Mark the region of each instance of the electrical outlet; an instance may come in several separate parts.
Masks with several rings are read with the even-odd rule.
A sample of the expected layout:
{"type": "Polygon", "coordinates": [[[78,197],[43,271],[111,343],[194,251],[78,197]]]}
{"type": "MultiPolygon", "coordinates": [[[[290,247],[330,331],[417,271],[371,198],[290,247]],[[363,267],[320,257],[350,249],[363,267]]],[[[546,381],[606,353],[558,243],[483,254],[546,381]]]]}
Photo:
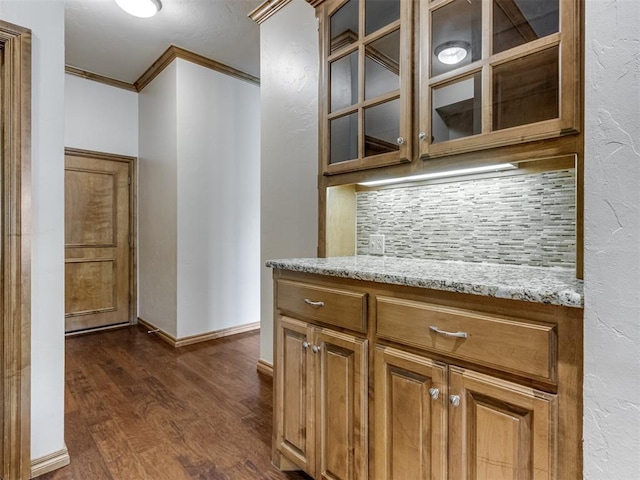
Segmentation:
{"type": "Polygon", "coordinates": [[[385,237],[386,236],[378,234],[380,235],[369,235],[369,255],[384,255],[385,237]]]}

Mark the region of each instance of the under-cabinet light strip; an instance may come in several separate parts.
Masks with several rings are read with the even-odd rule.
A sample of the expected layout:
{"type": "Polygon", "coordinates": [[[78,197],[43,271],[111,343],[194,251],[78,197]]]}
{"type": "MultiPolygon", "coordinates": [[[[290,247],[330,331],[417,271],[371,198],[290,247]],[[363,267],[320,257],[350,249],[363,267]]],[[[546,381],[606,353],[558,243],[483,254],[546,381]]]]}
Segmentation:
{"type": "Polygon", "coordinates": [[[518,168],[517,165],[509,163],[501,163],[503,164],[498,164],[476,167],[438,172],[418,175],[371,181],[357,183],[362,186],[378,186],[398,183],[413,182],[424,180],[431,179],[455,176],[460,176],[493,171],[498,171],[509,170],[518,168]]]}

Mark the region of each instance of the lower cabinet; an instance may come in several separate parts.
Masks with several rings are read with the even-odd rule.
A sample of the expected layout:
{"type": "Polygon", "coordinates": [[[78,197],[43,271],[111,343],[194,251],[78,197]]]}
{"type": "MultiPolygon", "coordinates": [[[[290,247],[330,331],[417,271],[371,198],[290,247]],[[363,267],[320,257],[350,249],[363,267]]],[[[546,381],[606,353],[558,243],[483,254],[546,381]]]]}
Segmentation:
{"type": "Polygon", "coordinates": [[[546,480],[555,479],[556,439],[556,407],[555,396],[493,377],[458,367],[444,364],[390,347],[375,347],[375,388],[376,422],[375,443],[377,479],[468,480],[546,480]]]}
{"type": "Polygon", "coordinates": [[[274,464],[284,470],[301,469],[317,479],[346,480],[366,479],[368,458],[367,451],[367,386],[368,382],[367,359],[367,340],[326,328],[319,327],[288,317],[278,317],[276,329],[276,358],[274,416],[274,464]]]}
{"type": "Polygon", "coordinates": [[[581,426],[582,422],[582,313],[579,309],[459,294],[453,295],[416,288],[406,288],[292,272],[276,272],[274,356],[274,409],[273,464],[283,470],[303,470],[315,479],[336,480],[578,480],[582,478],[581,426]]]}

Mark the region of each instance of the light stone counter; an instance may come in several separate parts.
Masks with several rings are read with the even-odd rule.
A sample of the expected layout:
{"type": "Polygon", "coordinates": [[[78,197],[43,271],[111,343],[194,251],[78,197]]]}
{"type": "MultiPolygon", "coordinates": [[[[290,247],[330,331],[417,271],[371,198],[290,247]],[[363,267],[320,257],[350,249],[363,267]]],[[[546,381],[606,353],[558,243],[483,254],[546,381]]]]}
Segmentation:
{"type": "Polygon", "coordinates": [[[433,289],[438,290],[564,306],[581,308],[583,304],[583,282],[575,278],[574,268],[552,267],[554,268],[451,261],[443,261],[362,255],[346,257],[284,259],[267,261],[266,266],[272,268],[391,284],[433,289]]]}

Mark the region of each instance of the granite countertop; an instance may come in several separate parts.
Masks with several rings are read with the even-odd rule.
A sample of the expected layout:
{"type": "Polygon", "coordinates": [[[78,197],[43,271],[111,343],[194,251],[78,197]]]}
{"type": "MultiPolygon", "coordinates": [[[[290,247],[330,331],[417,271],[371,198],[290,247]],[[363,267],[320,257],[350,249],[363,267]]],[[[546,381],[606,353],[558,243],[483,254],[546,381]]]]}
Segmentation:
{"type": "Polygon", "coordinates": [[[574,268],[552,267],[554,268],[453,261],[444,261],[362,255],[346,257],[283,259],[267,261],[266,266],[272,268],[384,283],[509,299],[580,308],[583,306],[583,282],[575,278],[574,268]]]}

